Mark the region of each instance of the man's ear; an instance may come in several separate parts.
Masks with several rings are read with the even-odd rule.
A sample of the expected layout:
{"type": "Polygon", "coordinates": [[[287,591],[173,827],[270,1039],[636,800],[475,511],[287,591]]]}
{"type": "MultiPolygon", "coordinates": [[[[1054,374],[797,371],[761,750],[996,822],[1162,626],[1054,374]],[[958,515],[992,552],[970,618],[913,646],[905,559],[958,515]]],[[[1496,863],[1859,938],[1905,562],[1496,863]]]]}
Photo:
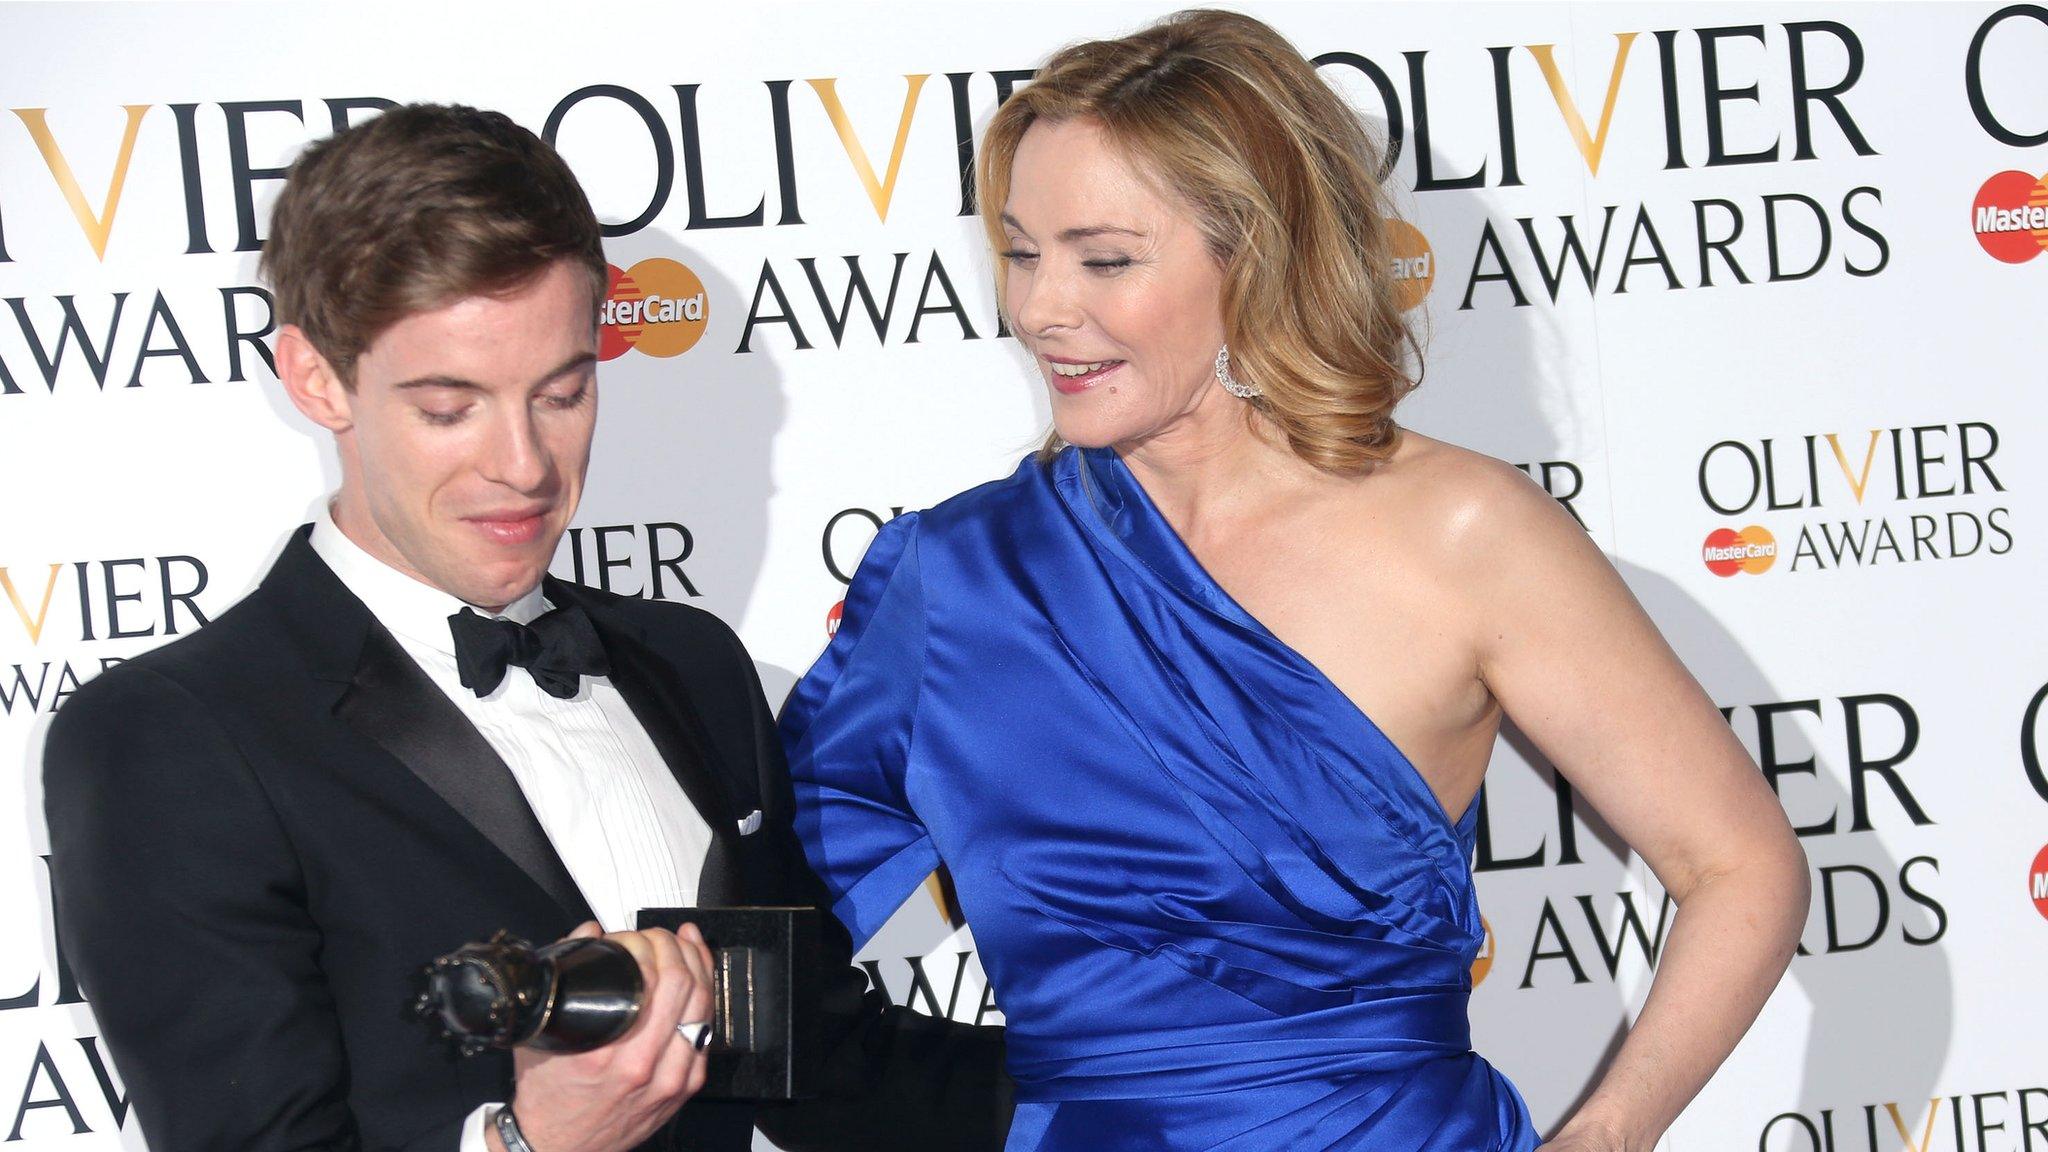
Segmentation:
{"type": "Polygon", "coordinates": [[[275,352],[277,373],[286,392],[296,407],[313,422],[339,435],[353,428],[352,397],[338,374],[298,326],[286,324],[279,328],[275,352]]]}

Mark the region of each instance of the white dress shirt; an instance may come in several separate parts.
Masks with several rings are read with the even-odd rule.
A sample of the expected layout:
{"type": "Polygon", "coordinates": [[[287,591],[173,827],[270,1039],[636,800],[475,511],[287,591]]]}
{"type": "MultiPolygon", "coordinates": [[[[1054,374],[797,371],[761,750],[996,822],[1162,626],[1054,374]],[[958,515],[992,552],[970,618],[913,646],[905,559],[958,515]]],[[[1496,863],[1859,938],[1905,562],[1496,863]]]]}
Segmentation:
{"type": "MultiPolygon", "coordinates": [[[[510,770],[542,828],[583,896],[606,931],[629,930],[640,907],[691,906],[713,834],[609,678],[586,676],[577,696],[560,700],[541,690],[526,669],[511,666],[497,688],[483,698],[461,685],[448,618],[469,605],[382,562],[344,535],[324,507],[311,533],[311,547],[477,729],[510,770]]],[[[495,615],[526,625],[550,608],[538,586],[495,615]]],[[[485,1123],[494,1104],[473,1111],[464,1127],[460,1152],[483,1152],[485,1123]]]]}

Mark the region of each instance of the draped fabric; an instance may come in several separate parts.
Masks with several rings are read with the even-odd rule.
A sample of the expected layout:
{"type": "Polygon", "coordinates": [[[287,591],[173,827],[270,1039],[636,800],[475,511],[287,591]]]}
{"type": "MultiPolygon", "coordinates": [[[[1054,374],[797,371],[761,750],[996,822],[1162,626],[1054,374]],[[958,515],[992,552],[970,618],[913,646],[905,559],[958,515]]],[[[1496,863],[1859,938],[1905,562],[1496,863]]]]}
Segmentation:
{"type": "Polygon", "coordinates": [[[1375,1152],[1529,1152],[1537,1140],[1515,1089],[1469,1048],[1469,970],[1483,937],[1470,871],[1476,807],[1454,826],[1411,763],[1344,694],[1237,605],[1200,567],[1113,451],[1067,449],[1048,466],[1027,459],[1012,476],[887,525],[856,574],[834,642],[792,694],[782,720],[806,850],[855,937],[864,942],[941,859],[949,866],[1009,1031],[1007,1048],[1019,1104],[1009,1150],[1370,1148],[1375,1152]]]}

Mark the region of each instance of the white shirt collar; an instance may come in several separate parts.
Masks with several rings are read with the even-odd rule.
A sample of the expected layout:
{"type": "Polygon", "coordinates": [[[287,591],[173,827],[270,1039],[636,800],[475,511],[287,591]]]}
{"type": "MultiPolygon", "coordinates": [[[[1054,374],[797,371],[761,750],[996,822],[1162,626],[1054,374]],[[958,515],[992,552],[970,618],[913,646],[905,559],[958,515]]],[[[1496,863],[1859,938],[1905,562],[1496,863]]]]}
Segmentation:
{"type": "Polygon", "coordinates": [[[369,553],[339,530],[332,516],[331,498],[320,509],[308,543],[350,591],[364,604],[389,631],[451,656],[454,647],[448,619],[468,606],[485,616],[498,616],[526,625],[549,609],[538,585],[497,613],[477,607],[395,568],[369,553]]]}

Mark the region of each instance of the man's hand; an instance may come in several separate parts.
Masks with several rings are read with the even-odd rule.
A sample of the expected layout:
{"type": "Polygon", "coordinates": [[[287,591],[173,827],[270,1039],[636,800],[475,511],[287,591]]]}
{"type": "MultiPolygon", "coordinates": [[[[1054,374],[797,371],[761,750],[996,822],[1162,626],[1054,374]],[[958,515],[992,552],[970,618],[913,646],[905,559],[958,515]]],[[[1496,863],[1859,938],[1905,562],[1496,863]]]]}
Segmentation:
{"type": "MultiPolygon", "coordinates": [[[[628,1033],[607,1046],[584,1053],[549,1053],[520,1048],[514,1052],[514,1116],[534,1152],[619,1152],[647,1140],[705,1082],[705,1058],[676,1031],[678,1022],[708,1020],[711,1006],[712,959],[696,926],[688,924],[673,934],[659,929],[606,934],[638,959],[646,986],[641,1013],[628,1033]]],[[[597,937],[600,929],[594,922],[578,926],[571,938],[597,937]]],[[[505,1152],[493,1128],[486,1137],[493,1152],[505,1152]]]]}

